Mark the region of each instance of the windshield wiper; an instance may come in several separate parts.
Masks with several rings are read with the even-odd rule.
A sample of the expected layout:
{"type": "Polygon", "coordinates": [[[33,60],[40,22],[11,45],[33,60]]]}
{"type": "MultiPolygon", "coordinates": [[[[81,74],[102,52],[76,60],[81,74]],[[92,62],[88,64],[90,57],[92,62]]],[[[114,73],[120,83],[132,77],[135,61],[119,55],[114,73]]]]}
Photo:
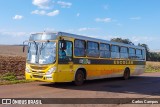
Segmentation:
{"type": "Polygon", "coordinates": [[[34,42],[36,50],[36,56],[38,52],[38,46],[34,40],[34,42]]]}
{"type": "Polygon", "coordinates": [[[28,53],[29,53],[31,45],[31,43],[28,43],[28,53]]]}

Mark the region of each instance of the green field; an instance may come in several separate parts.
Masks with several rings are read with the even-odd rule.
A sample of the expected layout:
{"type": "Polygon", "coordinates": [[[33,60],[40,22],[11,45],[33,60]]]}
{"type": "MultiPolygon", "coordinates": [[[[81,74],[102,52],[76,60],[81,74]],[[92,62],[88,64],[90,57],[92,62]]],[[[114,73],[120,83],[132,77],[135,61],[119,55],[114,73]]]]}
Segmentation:
{"type": "Polygon", "coordinates": [[[31,82],[33,81],[25,80],[24,76],[16,76],[16,74],[14,73],[9,72],[1,75],[0,76],[0,85],[14,84],[21,83],[26,83],[31,82]]]}

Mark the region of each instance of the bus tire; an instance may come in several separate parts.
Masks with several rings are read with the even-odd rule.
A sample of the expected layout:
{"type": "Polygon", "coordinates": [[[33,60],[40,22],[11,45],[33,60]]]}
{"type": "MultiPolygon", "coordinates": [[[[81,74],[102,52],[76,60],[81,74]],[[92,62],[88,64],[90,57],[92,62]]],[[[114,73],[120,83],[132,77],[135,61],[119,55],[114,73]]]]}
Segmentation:
{"type": "Polygon", "coordinates": [[[76,86],[79,86],[83,84],[84,82],[84,77],[85,79],[84,74],[85,73],[81,70],[78,70],[76,73],[74,83],[76,86]]]}
{"type": "Polygon", "coordinates": [[[130,72],[129,68],[126,68],[123,75],[123,79],[126,80],[130,78],[130,72]]]}

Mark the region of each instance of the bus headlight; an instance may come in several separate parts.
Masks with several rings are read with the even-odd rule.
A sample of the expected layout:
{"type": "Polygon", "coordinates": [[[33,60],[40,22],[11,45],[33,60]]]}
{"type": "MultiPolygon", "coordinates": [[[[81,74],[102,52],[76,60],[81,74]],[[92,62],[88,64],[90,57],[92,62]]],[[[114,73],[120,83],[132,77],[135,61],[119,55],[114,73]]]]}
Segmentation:
{"type": "Polygon", "coordinates": [[[49,69],[47,73],[46,71],[46,75],[49,75],[56,71],[56,67],[53,67],[49,69]]]}
{"type": "Polygon", "coordinates": [[[26,66],[25,70],[27,73],[31,73],[30,69],[26,66]]]}

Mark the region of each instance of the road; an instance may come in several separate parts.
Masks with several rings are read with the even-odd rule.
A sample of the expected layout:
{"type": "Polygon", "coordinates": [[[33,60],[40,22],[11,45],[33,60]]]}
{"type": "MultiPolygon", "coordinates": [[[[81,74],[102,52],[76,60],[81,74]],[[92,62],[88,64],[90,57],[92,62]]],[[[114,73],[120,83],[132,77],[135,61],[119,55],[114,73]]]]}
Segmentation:
{"type": "MultiPolygon", "coordinates": [[[[56,84],[41,82],[34,82],[21,84],[7,85],[1,85],[0,88],[0,98],[160,98],[160,73],[144,73],[143,75],[131,77],[129,80],[123,80],[120,78],[104,79],[98,80],[86,81],[84,85],[80,86],[75,86],[71,84],[73,83],[60,83],[56,84]]],[[[116,106],[120,107],[123,105],[117,105],[116,106]]],[[[63,106],[59,105],[57,106],[61,107],[63,106]]],[[[132,104],[132,106],[134,106],[135,107],[136,106],[132,104]]],[[[147,105],[145,105],[149,107],[151,106],[147,105]]]]}

